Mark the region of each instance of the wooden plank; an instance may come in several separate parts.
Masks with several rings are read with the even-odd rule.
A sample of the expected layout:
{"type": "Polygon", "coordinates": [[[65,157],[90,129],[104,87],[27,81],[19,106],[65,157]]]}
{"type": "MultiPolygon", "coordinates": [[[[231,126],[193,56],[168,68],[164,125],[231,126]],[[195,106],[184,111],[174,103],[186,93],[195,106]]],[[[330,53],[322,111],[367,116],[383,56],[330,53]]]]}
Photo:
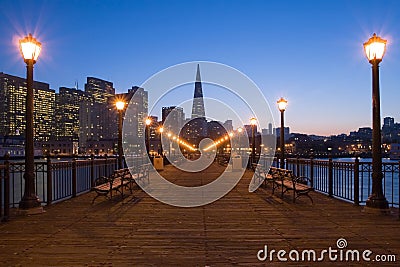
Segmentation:
{"type": "MultiPolygon", "coordinates": [[[[395,214],[387,216],[372,215],[363,213],[362,208],[314,192],[310,193],[315,200],[315,205],[310,205],[309,200],[300,198],[294,203],[289,195],[283,199],[271,195],[270,188],[261,188],[254,193],[248,193],[248,185],[252,178],[253,172],[246,172],[243,178],[234,189],[221,199],[205,206],[193,208],[184,208],[174,207],[161,203],[139,190],[122,200],[117,198],[111,201],[99,201],[91,205],[95,192],[88,193],[52,206],[46,207],[46,214],[23,217],[12,214],[11,222],[0,224],[0,256],[4,266],[146,266],[238,266],[276,265],[280,263],[276,261],[272,263],[258,261],[256,253],[266,245],[274,250],[309,249],[321,250],[329,247],[336,248],[337,238],[346,238],[349,249],[369,249],[376,253],[400,255],[400,224],[395,214]]],[[[185,173],[168,165],[161,174],[174,183],[190,186],[209,183],[216,179],[224,168],[215,164],[201,173],[185,173]]],[[[288,262],[284,264],[309,266],[334,265],[334,263],[288,262]]],[[[354,266],[366,266],[366,262],[350,262],[354,266]]]]}

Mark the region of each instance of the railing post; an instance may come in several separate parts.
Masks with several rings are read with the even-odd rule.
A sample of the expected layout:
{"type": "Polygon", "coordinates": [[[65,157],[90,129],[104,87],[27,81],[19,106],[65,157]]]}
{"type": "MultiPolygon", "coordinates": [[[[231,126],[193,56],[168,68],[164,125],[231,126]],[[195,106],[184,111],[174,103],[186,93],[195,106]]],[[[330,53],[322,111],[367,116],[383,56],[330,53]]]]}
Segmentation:
{"type": "MultiPolygon", "coordinates": [[[[5,174],[6,170],[5,169],[5,164],[4,166],[3,164],[4,168],[3,170],[0,170],[0,220],[2,219],[3,209],[3,202],[4,198],[3,191],[3,183],[5,183],[5,174]],[[3,179],[4,181],[4,182],[2,181],[3,179]]],[[[4,155],[4,159],[6,157],[7,153],[4,155]]]]}
{"type": "Polygon", "coordinates": [[[76,163],[76,159],[73,159],[72,162],[72,197],[76,197],[77,193],[77,172],[76,163]]]}
{"type": "Polygon", "coordinates": [[[330,157],[328,163],[328,195],[331,197],[333,197],[333,162],[332,157],[330,157]]]}
{"type": "Polygon", "coordinates": [[[93,188],[95,185],[94,170],[94,154],[92,154],[91,157],[90,176],[91,174],[91,184],[93,188]]]}
{"type": "Polygon", "coordinates": [[[354,167],[354,200],[354,204],[358,206],[359,204],[359,159],[360,158],[356,157],[354,167]]]}
{"type": "Polygon", "coordinates": [[[297,156],[296,159],[296,172],[298,178],[300,175],[300,163],[299,156],[297,156]]]}
{"type": "Polygon", "coordinates": [[[1,181],[5,179],[5,165],[3,170],[0,170],[0,220],[2,219],[3,207],[2,209],[3,205],[3,181],[1,181]]]}
{"type": "Polygon", "coordinates": [[[51,205],[53,198],[53,193],[52,195],[53,189],[52,191],[53,187],[52,170],[52,165],[50,157],[50,153],[47,157],[47,204],[48,206],[51,205]]]}
{"type": "Polygon", "coordinates": [[[310,159],[310,184],[311,187],[314,187],[314,161],[312,156],[310,159]]]}
{"type": "Polygon", "coordinates": [[[105,155],[104,168],[104,176],[108,176],[107,167],[107,154],[105,155]]]}
{"type": "MultiPolygon", "coordinates": [[[[5,159],[4,184],[4,215],[2,219],[2,221],[7,221],[9,220],[10,204],[10,166],[9,159],[10,157],[8,153],[5,155],[5,159]]],[[[0,208],[1,210],[1,205],[0,208]]]]}

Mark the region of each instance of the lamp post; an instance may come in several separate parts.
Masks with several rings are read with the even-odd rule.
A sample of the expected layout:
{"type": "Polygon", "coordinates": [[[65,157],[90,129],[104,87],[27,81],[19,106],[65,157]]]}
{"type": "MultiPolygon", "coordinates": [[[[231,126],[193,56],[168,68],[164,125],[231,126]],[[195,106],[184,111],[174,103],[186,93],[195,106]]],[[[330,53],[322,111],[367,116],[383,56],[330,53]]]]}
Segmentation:
{"type": "Polygon", "coordinates": [[[364,43],[364,49],[368,60],[372,67],[372,113],[373,125],[372,148],[372,191],[366,202],[366,207],[385,210],[388,210],[388,203],[383,193],[382,181],[383,177],[382,168],[381,135],[381,130],[380,125],[381,121],[380,114],[380,103],[379,80],[379,65],[385,53],[387,41],[379,37],[374,33],[372,37],[368,41],[364,43]]]}
{"type": "Polygon", "coordinates": [[[163,153],[162,140],[162,135],[164,131],[164,127],[163,129],[162,125],[159,129],[160,137],[160,153],[161,157],[163,157],[163,153]]]}
{"type": "Polygon", "coordinates": [[[281,114],[281,118],[280,137],[280,147],[281,153],[280,164],[280,168],[284,169],[285,165],[285,161],[284,163],[285,157],[285,148],[284,129],[284,111],[286,110],[287,104],[287,100],[286,100],[282,97],[277,101],[278,107],[279,111],[280,109],[281,114]]]}
{"type": "Polygon", "coordinates": [[[253,117],[253,118],[250,119],[251,128],[252,132],[252,145],[251,162],[251,167],[255,162],[255,128],[257,123],[257,119],[253,117]]]}
{"type": "Polygon", "coordinates": [[[150,155],[150,126],[152,122],[152,121],[148,116],[148,119],[147,117],[145,121],[146,127],[146,144],[147,154],[150,155]]]}
{"type": "Polygon", "coordinates": [[[118,111],[119,116],[118,125],[118,159],[119,169],[122,169],[123,167],[123,160],[122,141],[122,134],[123,116],[123,111],[125,107],[125,102],[121,101],[117,101],[115,104],[118,111]]]}
{"type": "Polygon", "coordinates": [[[244,128],[240,127],[236,130],[238,131],[239,139],[239,152],[240,156],[242,151],[241,150],[242,145],[241,141],[241,137],[243,130],[243,129],[244,128]]]}
{"type": "Polygon", "coordinates": [[[229,140],[230,142],[228,146],[229,148],[229,153],[232,154],[232,148],[234,147],[233,140],[234,134],[233,132],[229,132],[229,140]]]}
{"type": "Polygon", "coordinates": [[[34,103],[33,80],[33,66],[38,58],[41,50],[41,43],[39,42],[30,34],[19,41],[20,51],[27,66],[27,85],[26,108],[26,119],[25,142],[25,168],[24,179],[25,181],[24,194],[19,204],[19,208],[26,209],[37,207],[41,205],[35,191],[34,157],[34,127],[33,123],[34,103]]]}
{"type": "Polygon", "coordinates": [[[169,131],[167,135],[168,137],[168,156],[171,157],[171,137],[172,135],[169,131]]]}

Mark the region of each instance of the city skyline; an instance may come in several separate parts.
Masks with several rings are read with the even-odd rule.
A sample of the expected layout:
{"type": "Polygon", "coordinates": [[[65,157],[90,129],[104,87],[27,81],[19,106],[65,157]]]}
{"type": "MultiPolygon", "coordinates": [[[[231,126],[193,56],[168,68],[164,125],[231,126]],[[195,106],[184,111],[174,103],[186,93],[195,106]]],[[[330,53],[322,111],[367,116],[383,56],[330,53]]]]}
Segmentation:
{"type": "MultiPolygon", "coordinates": [[[[399,122],[400,114],[396,100],[400,95],[398,87],[400,80],[396,72],[400,62],[400,53],[396,46],[400,38],[399,23],[400,4],[395,1],[387,1],[376,3],[372,1],[337,1],[329,3],[287,1],[279,4],[262,2],[224,1],[200,3],[188,3],[176,1],[164,2],[95,1],[75,2],[65,1],[50,2],[1,1],[4,7],[0,13],[4,22],[0,27],[2,49],[0,53],[0,71],[25,78],[25,68],[16,44],[19,39],[31,31],[43,45],[43,51],[35,67],[35,80],[49,83],[51,88],[56,90],[60,87],[74,87],[76,80],[82,90],[87,76],[97,77],[114,83],[117,93],[125,92],[134,85],[139,86],[154,74],[169,66],[188,61],[201,60],[215,61],[232,66],[245,74],[257,84],[266,97],[273,113],[276,127],[279,120],[276,100],[282,96],[288,99],[289,104],[286,114],[286,122],[294,132],[323,135],[347,134],[361,127],[371,127],[371,70],[363,51],[362,45],[374,32],[388,40],[387,52],[381,64],[381,88],[382,118],[389,116],[399,122]],[[371,9],[375,11],[377,15],[371,14],[371,9]]],[[[207,95],[207,85],[203,85],[204,94],[207,95]]]]}

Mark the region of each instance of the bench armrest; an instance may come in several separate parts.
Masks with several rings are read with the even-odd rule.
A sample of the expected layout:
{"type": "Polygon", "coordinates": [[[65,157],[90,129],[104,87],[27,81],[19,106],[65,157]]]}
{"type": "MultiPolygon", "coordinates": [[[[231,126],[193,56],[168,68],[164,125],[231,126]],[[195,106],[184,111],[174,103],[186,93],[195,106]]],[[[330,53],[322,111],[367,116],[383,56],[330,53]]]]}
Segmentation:
{"type": "Polygon", "coordinates": [[[111,182],[109,178],[104,176],[102,176],[100,177],[96,179],[95,178],[94,185],[96,186],[107,183],[110,183],[111,182]]]}
{"type": "Polygon", "coordinates": [[[293,183],[297,183],[302,184],[309,186],[311,185],[311,179],[309,177],[303,176],[298,176],[300,177],[296,177],[293,179],[293,183]]]}

